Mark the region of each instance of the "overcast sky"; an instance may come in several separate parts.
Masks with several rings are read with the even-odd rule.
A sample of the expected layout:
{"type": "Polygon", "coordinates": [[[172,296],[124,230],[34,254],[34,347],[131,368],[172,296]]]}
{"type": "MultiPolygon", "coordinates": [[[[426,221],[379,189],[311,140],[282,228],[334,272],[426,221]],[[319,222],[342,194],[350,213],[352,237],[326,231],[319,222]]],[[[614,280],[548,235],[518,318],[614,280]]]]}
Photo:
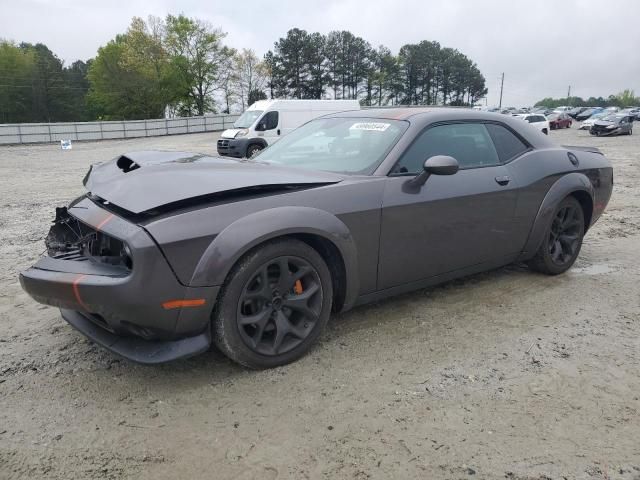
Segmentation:
{"type": "Polygon", "coordinates": [[[503,106],[525,106],[547,96],[564,97],[570,84],[572,94],[584,97],[605,96],[631,87],[640,96],[640,0],[385,0],[320,0],[236,1],[176,0],[0,0],[0,37],[16,41],[42,42],[68,63],[93,57],[99,47],[127,28],[132,16],[164,15],[181,13],[204,19],[228,32],[226,43],[234,48],[253,48],[260,56],[272,47],[275,41],[293,27],[324,33],[338,29],[347,29],[375,45],[384,44],[396,53],[402,45],[426,39],[438,41],[443,46],[457,48],[476,62],[487,81],[489,105],[498,103],[500,73],[505,72],[503,106]]]}

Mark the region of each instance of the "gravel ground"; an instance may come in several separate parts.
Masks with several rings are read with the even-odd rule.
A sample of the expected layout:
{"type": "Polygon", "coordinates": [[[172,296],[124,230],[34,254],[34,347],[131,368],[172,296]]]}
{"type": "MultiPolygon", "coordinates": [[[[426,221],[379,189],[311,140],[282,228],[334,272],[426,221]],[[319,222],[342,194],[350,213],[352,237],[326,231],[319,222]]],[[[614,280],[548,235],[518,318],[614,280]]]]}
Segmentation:
{"type": "Polygon", "coordinates": [[[570,272],[554,278],[535,274],[517,265],[362,307],[334,318],[317,349],[297,363],[269,371],[247,371],[213,352],[161,367],[141,367],[117,358],[90,343],[61,320],[57,310],[36,304],[20,288],[17,275],[39,257],[54,209],[82,192],[81,180],[90,163],[127,151],[156,148],[214,152],[214,135],[206,134],[98,143],[79,143],[69,152],[50,145],[0,147],[1,202],[0,233],[0,457],[0,478],[120,479],[232,478],[236,479],[373,478],[640,479],[640,265],[637,258],[640,245],[640,137],[595,138],[575,129],[550,132],[558,143],[599,146],[614,163],[616,185],[608,210],[586,238],[579,260],[570,272]]]}

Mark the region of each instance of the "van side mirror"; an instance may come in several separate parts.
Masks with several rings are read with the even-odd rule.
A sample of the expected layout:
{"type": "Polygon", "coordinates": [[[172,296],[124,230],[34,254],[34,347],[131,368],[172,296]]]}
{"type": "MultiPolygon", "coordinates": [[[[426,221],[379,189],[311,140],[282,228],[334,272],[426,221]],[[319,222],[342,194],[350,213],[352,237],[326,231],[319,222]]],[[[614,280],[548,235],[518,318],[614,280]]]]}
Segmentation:
{"type": "Polygon", "coordinates": [[[257,131],[265,131],[266,129],[266,122],[259,122],[255,129],[257,131]]]}

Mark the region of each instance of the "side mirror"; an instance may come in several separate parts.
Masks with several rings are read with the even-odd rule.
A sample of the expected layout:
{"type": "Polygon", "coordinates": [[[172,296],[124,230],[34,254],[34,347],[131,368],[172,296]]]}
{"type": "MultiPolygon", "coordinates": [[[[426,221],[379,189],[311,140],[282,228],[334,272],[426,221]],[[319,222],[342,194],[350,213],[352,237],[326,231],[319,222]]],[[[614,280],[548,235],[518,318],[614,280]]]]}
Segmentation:
{"type": "Polygon", "coordinates": [[[459,169],[459,164],[457,160],[451,156],[437,155],[429,158],[424,162],[423,171],[411,180],[409,181],[413,187],[419,187],[423,185],[431,175],[454,175],[459,169]]]}
{"type": "Polygon", "coordinates": [[[266,124],[265,122],[261,122],[256,126],[255,130],[258,131],[265,131],[266,129],[266,124]]]}

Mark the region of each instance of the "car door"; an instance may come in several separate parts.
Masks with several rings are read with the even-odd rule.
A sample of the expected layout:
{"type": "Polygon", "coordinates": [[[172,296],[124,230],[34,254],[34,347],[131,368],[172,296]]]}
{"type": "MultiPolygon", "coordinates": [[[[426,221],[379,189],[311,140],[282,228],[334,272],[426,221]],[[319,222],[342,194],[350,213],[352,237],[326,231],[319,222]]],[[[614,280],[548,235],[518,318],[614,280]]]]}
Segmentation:
{"type": "Polygon", "coordinates": [[[256,131],[259,137],[261,137],[270,145],[277,141],[280,137],[281,130],[280,129],[280,116],[278,111],[270,111],[265,113],[256,126],[256,131]]]}
{"type": "Polygon", "coordinates": [[[632,129],[631,125],[632,125],[630,117],[625,117],[620,120],[620,125],[622,128],[622,132],[628,134],[631,130],[632,129]]]}
{"type": "MultiPolygon", "coordinates": [[[[383,197],[378,278],[378,289],[384,289],[428,278],[479,264],[513,260],[522,246],[512,243],[513,225],[517,199],[517,186],[499,156],[486,124],[474,122],[458,122],[431,126],[420,134],[404,153],[388,178],[383,197]],[[407,181],[421,171],[424,160],[435,155],[450,155],[458,161],[460,169],[456,174],[448,176],[431,176],[420,189],[408,188],[407,181]]],[[[522,144],[521,151],[529,147],[522,144]]]]}

